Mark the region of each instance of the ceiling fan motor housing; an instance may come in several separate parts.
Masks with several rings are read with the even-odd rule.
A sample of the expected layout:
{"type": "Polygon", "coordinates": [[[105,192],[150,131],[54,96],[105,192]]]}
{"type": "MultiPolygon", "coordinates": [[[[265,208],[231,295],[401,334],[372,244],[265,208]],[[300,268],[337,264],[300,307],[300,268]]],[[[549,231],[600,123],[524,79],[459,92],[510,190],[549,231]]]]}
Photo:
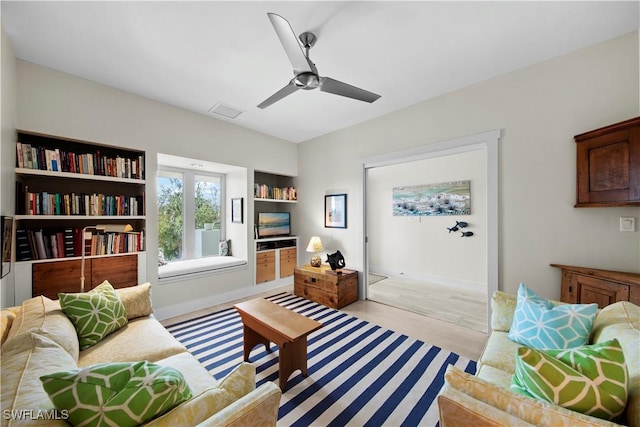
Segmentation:
{"type": "Polygon", "coordinates": [[[319,85],[319,77],[317,74],[309,72],[305,72],[299,74],[294,77],[293,82],[298,88],[307,90],[316,89],[319,85]]]}

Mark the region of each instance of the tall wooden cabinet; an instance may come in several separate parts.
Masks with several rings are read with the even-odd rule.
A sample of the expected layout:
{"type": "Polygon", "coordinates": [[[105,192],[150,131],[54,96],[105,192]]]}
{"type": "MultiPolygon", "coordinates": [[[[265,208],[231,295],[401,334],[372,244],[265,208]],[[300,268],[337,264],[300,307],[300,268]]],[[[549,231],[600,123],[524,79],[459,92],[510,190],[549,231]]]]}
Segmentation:
{"type": "Polygon", "coordinates": [[[146,264],[144,255],[145,213],[145,155],[143,151],[18,130],[15,173],[16,187],[15,227],[16,277],[16,303],[35,295],[45,295],[57,299],[57,292],[79,292],[82,251],[85,250],[85,288],[89,289],[107,278],[115,287],[132,286],[147,278],[140,263],[146,264]],[[115,231],[110,228],[123,228],[127,224],[132,226],[132,232],[115,231]],[[94,228],[99,225],[109,225],[105,231],[94,228]]]}
{"type": "Polygon", "coordinates": [[[640,116],[632,119],[574,136],[577,147],[577,198],[576,207],[622,206],[640,206],[640,116]]]}

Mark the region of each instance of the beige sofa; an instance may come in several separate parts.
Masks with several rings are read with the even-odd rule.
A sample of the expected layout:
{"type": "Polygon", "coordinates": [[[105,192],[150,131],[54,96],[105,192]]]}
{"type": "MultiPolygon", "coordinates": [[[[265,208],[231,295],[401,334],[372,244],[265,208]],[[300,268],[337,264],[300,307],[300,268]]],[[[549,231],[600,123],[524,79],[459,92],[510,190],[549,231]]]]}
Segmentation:
{"type": "MultiPolygon", "coordinates": [[[[438,398],[441,427],[468,426],[532,425],[545,426],[614,426],[618,424],[582,414],[545,402],[511,392],[510,386],[515,367],[516,349],[522,345],[509,340],[508,335],[516,305],[516,296],[497,291],[492,297],[491,335],[479,360],[476,377],[450,366],[445,374],[445,384],[438,398]]],[[[617,338],[621,344],[629,375],[628,402],[621,422],[632,427],[640,427],[640,307],[628,302],[618,302],[599,311],[593,325],[590,343],[597,343],[617,338]]]]}
{"type": "Polygon", "coordinates": [[[74,326],[61,310],[58,302],[42,296],[27,300],[19,307],[2,310],[1,397],[1,424],[9,426],[28,425],[69,425],[62,419],[45,419],[54,413],[52,404],[39,379],[41,375],[107,362],[124,362],[144,360],[177,369],[184,377],[192,391],[192,398],[149,422],[147,426],[208,425],[223,426],[276,425],[281,390],[270,381],[255,388],[255,368],[250,363],[242,363],[225,378],[218,382],[206,370],[152,315],[149,283],[139,286],[116,290],[127,312],[128,324],[88,349],[81,351],[74,326]]]}

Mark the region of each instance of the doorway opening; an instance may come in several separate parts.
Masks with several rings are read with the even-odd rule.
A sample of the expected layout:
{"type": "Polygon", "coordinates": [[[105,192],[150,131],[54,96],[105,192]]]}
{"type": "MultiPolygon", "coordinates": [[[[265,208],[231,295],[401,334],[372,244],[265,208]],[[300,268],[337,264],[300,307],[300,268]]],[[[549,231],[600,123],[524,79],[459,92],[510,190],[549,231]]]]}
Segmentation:
{"type": "Polygon", "coordinates": [[[498,157],[497,146],[499,130],[429,145],[363,160],[365,272],[361,293],[365,298],[487,333],[489,329],[490,309],[490,297],[498,287],[497,266],[498,232],[498,157]],[[446,191],[438,192],[438,184],[453,184],[469,180],[470,213],[464,214],[451,208],[437,211],[428,208],[429,197],[449,197],[446,191]],[[393,205],[406,188],[418,190],[420,207],[405,207],[408,212],[399,212],[393,205]],[[423,192],[423,187],[429,188],[427,197],[423,192]],[[466,228],[455,226],[466,222],[466,228]],[[430,194],[434,187],[437,194],[430,194]]]}

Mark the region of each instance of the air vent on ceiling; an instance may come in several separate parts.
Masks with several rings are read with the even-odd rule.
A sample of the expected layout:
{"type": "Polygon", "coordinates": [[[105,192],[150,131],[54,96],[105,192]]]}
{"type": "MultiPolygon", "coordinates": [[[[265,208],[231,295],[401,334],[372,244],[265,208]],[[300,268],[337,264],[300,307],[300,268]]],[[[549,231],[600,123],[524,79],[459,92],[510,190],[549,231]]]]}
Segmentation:
{"type": "Polygon", "coordinates": [[[221,103],[218,103],[209,109],[209,112],[215,114],[220,115],[227,118],[234,119],[244,112],[243,111],[229,105],[221,103]]]}

